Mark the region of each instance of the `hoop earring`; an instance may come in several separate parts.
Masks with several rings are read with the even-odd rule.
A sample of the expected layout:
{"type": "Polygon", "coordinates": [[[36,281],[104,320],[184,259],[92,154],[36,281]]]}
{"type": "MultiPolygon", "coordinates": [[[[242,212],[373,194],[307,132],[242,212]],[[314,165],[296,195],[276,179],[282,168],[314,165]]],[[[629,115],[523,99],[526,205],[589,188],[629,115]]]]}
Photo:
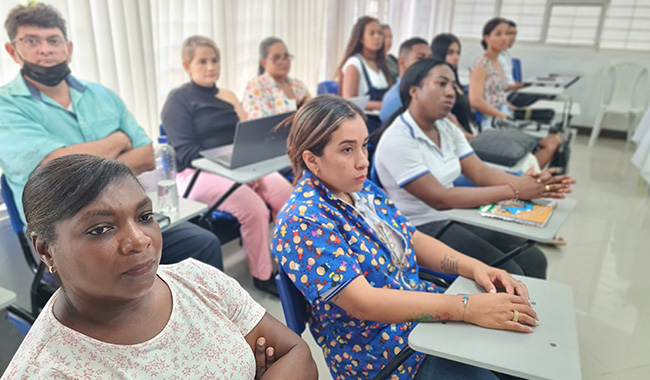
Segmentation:
{"type": "Polygon", "coordinates": [[[49,266],[49,268],[48,268],[50,273],[53,274],[55,274],[57,272],[55,268],[53,266],[49,266]]]}

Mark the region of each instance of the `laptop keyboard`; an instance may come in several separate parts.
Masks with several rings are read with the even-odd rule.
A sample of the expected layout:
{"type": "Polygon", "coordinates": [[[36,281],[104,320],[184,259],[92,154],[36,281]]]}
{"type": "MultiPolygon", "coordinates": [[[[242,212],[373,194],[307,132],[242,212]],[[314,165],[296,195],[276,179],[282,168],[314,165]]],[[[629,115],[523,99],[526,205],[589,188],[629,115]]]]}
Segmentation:
{"type": "Polygon", "coordinates": [[[224,165],[225,166],[229,167],[231,163],[232,155],[231,151],[230,153],[225,153],[215,157],[214,158],[215,161],[224,165]]]}

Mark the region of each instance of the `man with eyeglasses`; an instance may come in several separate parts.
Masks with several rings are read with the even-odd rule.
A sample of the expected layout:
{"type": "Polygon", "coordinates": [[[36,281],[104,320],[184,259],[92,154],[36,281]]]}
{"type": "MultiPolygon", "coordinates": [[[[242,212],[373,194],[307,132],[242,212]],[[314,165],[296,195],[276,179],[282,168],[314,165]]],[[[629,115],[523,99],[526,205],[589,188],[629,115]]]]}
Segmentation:
{"type": "MultiPolygon", "coordinates": [[[[136,175],[154,168],[154,159],[151,141],[121,100],[114,92],[98,84],[79,80],[70,74],[69,64],[74,45],[67,38],[65,21],[55,8],[46,4],[30,2],[26,5],[19,5],[11,10],[4,24],[11,42],[5,43],[5,49],[21,68],[20,72],[13,81],[0,88],[0,166],[14,195],[16,204],[24,221],[21,198],[26,181],[36,168],[57,157],[78,153],[92,154],[121,161],[127,164],[136,175]]],[[[183,223],[163,233],[163,243],[162,264],[173,263],[191,257],[223,270],[219,240],[210,232],[190,223],[183,223]]]]}

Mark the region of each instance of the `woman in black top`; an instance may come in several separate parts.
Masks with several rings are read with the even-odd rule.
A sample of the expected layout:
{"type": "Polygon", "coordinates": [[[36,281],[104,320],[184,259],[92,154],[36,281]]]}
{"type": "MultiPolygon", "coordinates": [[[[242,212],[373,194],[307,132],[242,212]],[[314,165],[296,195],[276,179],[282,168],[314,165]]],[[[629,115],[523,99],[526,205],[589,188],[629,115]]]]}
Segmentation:
{"type": "MultiPolygon", "coordinates": [[[[170,142],[177,152],[177,163],[179,172],[177,179],[179,192],[183,193],[194,173],[190,162],[199,157],[199,151],[233,143],[236,123],[240,120],[246,120],[246,115],[234,94],[230,91],[216,86],[220,71],[220,55],[216,44],[210,38],[199,36],[191,36],[183,43],[183,67],[190,76],[191,81],[171,91],[163,107],[161,116],[164,128],[169,137],[170,142]]],[[[292,188],[288,181],[278,173],[273,173],[237,189],[218,208],[234,215],[241,225],[240,230],[243,245],[255,286],[270,293],[277,294],[272,274],[272,266],[269,248],[269,205],[274,217],[289,197],[292,188]]],[[[201,172],[188,198],[210,204],[214,203],[229,189],[233,182],[229,180],[207,172],[201,172]]]]}

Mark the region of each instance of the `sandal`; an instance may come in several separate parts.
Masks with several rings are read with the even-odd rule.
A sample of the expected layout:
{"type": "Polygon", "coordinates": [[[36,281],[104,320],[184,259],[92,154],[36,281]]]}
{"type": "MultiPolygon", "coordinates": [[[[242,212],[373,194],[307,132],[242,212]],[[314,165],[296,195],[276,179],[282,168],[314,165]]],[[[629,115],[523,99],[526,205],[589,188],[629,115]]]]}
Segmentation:
{"type": "Polygon", "coordinates": [[[549,241],[544,243],[539,243],[542,244],[543,244],[551,246],[563,246],[567,244],[567,242],[564,238],[559,236],[555,236],[552,240],[549,241]]]}

